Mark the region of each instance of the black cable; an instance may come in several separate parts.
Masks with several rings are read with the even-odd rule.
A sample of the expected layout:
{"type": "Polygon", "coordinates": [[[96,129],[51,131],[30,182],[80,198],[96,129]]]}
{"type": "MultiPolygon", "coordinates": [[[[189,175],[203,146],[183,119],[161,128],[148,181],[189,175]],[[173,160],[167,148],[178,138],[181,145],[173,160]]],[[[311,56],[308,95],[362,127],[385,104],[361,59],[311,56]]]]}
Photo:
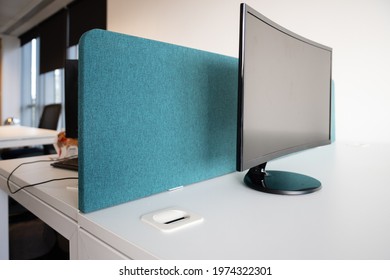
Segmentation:
{"type": "Polygon", "coordinates": [[[15,191],[13,191],[11,190],[10,181],[11,176],[13,175],[15,171],[19,169],[21,166],[29,164],[44,162],[51,162],[55,160],[38,160],[36,161],[26,162],[22,163],[15,168],[9,175],[7,179],[7,185],[8,189],[11,194],[14,194],[26,188],[35,186],[48,183],[50,182],[57,181],[67,180],[78,179],[78,177],[69,177],[57,178],[44,181],[32,184],[26,185],[21,187],[15,191]]]}

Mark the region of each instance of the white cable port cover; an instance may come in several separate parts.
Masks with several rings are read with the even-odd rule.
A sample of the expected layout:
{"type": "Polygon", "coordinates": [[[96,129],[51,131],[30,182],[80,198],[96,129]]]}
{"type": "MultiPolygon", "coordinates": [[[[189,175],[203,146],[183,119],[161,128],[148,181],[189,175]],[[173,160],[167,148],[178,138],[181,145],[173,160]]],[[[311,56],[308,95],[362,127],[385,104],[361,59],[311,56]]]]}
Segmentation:
{"type": "Polygon", "coordinates": [[[170,232],[178,230],[188,226],[193,225],[199,223],[203,221],[203,217],[185,210],[180,209],[172,207],[147,214],[142,216],[141,220],[151,225],[164,232],[170,232]]]}

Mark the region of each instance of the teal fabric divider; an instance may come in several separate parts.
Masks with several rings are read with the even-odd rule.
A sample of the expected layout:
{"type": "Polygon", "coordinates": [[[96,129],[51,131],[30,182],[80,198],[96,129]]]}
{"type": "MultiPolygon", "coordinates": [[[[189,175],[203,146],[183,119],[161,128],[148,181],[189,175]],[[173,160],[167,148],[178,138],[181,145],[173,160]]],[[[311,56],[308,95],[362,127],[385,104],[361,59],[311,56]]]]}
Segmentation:
{"type": "Polygon", "coordinates": [[[170,44],[102,30],[93,30],[84,34],[79,43],[79,210],[85,213],[148,196],[171,189],[226,174],[235,171],[236,151],[236,137],[238,62],[235,58],[170,44]]]}

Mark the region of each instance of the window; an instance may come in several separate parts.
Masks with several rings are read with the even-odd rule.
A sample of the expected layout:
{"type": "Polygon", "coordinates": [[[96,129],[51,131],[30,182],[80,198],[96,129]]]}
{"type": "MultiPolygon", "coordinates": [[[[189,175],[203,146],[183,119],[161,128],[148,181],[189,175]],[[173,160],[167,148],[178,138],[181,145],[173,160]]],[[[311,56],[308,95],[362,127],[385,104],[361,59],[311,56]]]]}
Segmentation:
{"type": "MultiPolygon", "coordinates": [[[[39,39],[34,39],[29,43],[25,44],[22,48],[22,92],[21,125],[37,127],[43,108],[46,104],[57,103],[64,103],[64,68],[56,69],[47,73],[39,74],[39,39]]],[[[67,49],[67,59],[78,59],[78,46],[73,46],[67,49]]],[[[63,105],[58,128],[61,129],[65,128],[64,107],[63,105]]]]}
{"type": "Polygon", "coordinates": [[[38,49],[39,41],[38,39],[34,39],[27,43],[22,46],[22,74],[21,72],[22,80],[21,88],[22,93],[21,104],[21,124],[27,126],[37,126],[39,121],[39,116],[37,110],[37,104],[38,78],[38,65],[37,61],[39,60],[37,49],[38,49]]]}
{"type": "MultiPolygon", "coordinates": [[[[21,124],[27,126],[37,127],[44,107],[46,104],[57,103],[63,103],[64,97],[64,73],[63,69],[58,69],[43,74],[39,74],[39,39],[34,39],[30,42],[22,46],[22,87],[21,110],[21,124]]],[[[59,126],[60,129],[65,127],[63,114],[60,115],[59,126]]]]}
{"type": "Polygon", "coordinates": [[[22,47],[22,73],[21,78],[22,82],[21,113],[21,124],[28,126],[38,126],[40,117],[44,106],[51,103],[59,103],[63,104],[58,128],[61,129],[65,128],[64,106],[64,69],[65,59],[78,59],[78,48],[77,44],[79,39],[85,31],[95,28],[106,29],[106,0],[75,0],[65,9],[63,9],[46,20],[20,36],[22,47]]]}

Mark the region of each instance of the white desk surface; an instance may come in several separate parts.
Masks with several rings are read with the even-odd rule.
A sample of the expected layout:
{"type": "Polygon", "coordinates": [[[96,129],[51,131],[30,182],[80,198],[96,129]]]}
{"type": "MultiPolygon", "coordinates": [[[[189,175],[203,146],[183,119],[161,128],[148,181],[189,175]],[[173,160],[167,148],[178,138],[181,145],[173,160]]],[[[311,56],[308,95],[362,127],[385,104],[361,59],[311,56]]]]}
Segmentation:
{"type": "Polygon", "coordinates": [[[319,191],[311,194],[299,196],[284,196],[261,193],[248,188],[242,182],[244,173],[234,173],[186,187],[180,190],[162,193],[146,198],[86,214],[80,214],[79,225],[114,248],[132,258],[191,259],[390,259],[390,165],[387,161],[390,157],[390,144],[379,144],[361,145],[337,143],[292,155],[269,163],[269,169],[278,169],[294,171],[313,176],[322,182],[323,188],[319,191]],[[140,220],[144,214],[173,206],[198,214],[205,219],[202,223],[172,233],[164,233],[140,220]]]}
{"type": "Polygon", "coordinates": [[[58,132],[54,130],[43,129],[39,128],[29,127],[14,125],[9,125],[5,126],[0,126],[0,148],[10,148],[15,147],[36,145],[51,144],[55,142],[58,132]]]}

